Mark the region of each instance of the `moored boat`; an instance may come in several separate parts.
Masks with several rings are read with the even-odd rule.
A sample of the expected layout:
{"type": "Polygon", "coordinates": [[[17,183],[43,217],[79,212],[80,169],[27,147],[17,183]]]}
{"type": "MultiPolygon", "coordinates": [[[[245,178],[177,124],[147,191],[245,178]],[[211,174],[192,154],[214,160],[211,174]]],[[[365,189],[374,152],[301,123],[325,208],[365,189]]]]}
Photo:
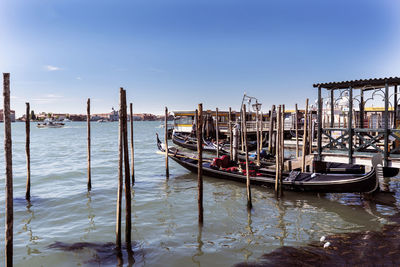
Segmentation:
{"type": "Polygon", "coordinates": [[[47,120],[49,119],[46,120],[42,123],[38,123],[37,126],[39,128],[59,128],[64,127],[65,124],[60,122],[55,122],[51,120],[47,120]]]}
{"type": "MultiPolygon", "coordinates": [[[[349,174],[313,173],[304,173],[297,171],[283,173],[282,189],[286,190],[310,192],[329,193],[371,192],[379,190],[379,181],[376,174],[375,168],[371,168],[370,172],[362,174],[349,174]]],[[[242,163],[237,164],[229,160],[229,156],[226,161],[226,158],[219,163],[216,160],[208,159],[203,160],[203,175],[224,179],[232,180],[240,182],[246,182],[246,177],[245,168],[242,163]]],[[[264,168],[259,168],[253,164],[249,171],[251,183],[266,186],[274,186],[275,182],[275,170],[264,168]]],[[[169,148],[168,155],[169,157],[183,167],[191,171],[196,173],[198,168],[198,160],[195,158],[181,152],[174,148],[169,148]]],[[[159,150],[164,151],[158,138],[157,137],[158,146],[159,150]]]]}

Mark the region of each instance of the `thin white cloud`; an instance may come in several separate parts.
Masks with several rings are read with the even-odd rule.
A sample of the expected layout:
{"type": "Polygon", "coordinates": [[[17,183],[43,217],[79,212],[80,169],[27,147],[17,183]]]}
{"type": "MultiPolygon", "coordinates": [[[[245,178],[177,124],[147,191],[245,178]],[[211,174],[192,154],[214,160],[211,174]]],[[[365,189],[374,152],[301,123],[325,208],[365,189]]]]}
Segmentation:
{"type": "Polygon", "coordinates": [[[82,78],[80,77],[76,77],[76,80],[82,80],[82,78]]]}
{"type": "Polygon", "coordinates": [[[32,101],[32,102],[41,103],[53,103],[59,101],[59,100],[64,97],[61,95],[50,94],[46,94],[46,95],[41,96],[37,98],[33,98],[32,101]]]}
{"type": "Polygon", "coordinates": [[[62,70],[62,68],[50,65],[47,65],[43,67],[48,71],[57,71],[62,70]]]}
{"type": "Polygon", "coordinates": [[[47,94],[43,96],[46,98],[61,98],[64,96],[61,95],[51,94],[47,94]]]}

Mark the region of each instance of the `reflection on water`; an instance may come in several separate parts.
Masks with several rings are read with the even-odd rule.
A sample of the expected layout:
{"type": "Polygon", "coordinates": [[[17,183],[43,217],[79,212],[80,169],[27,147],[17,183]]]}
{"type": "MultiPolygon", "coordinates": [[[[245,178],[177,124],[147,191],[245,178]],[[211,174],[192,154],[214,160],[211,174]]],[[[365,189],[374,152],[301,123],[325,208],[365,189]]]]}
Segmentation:
{"type": "Polygon", "coordinates": [[[22,228],[22,231],[27,232],[29,237],[29,242],[26,246],[27,250],[27,254],[28,256],[32,254],[40,254],[39,250],[35,248],[32,248],[32,245],[37,245],[38,243],[39,237],[34,235],[33,232],[31,225],[31,221],[35,218],[34,211],[31,209],[32,205],[30,201],[28,201],[26,207],[26,211],[27,219],[24,219],[23,222],[24,224],[22,228]]]}
{"type": "Polygon", "coordinates": [[[198,227],[197,242],[197,246],[196,253],[192,256],[192,260],[197,266],[201,266],[200,262],[197,258],[203,255],[204,254],[202,250],[202,248],[204,244],[202,240],[202,236],[203,226],[199,225],[198,227]]]}
{"type": "MultiPolygon", "coordinates": [[[[244,184],[204,177],[204,226],[199,229],[197,221],[197,176],[170,161],[170,179],[166,181],[164,157],[156,153],[156,147],[153,133],[159,131],[158,122],[135,122],[135,184],[132,193],[132,237],[135,241],[132,254],[122,248],[120,258],[114,248],[115,230],[118,159],[118,123],[92,124],[92,190],[88,194],[86,184],[86,123],[71,123],[71,127],[56,129],[39,129],[31,127],[32,202],[27,204],[23,197],[25,193],[26,170],[25,157],[25,132],[23,123],[13,123],[13,148],[14,194],[16,198],[14,204],[14,226],[17,230],[14,235],[14,256],[15,266],[149,266],[228,266],[240,262],[251,262],[283,246],[300,247],[318,240],[322,235],[329,236],[345,233],[378,231],[398,213],[400,177],[383,181],[388,192],[379,194],[368,199],[358,194],[309,194],[286,192],[282,198],[276,199],[273,189],[256,186],[252,187],[253,209],[248,211],[246,205],[246,188],[244,184]]],[[[0,224],[0,262],[4,257],[4,224],[0,224]]],[[[5,207],[4,194],[0,194],[0,207],[5,207]]],[[[4,157],[0,152],[0,165],[4,167],[4,157]]],[[[0,176],[0,187],[4,186],[4,176],[0,176]]],[[[4,132],[0,124],[0,139],[4,132]]]]}
{"type": "Polygon", "coordinates": [[[83,230],[85,230],[85,234],[83,235],[83,239],[89,239],[89,234],[96,229],[94,218],[95,218],[95,214],[91,206],[91,201],[92,201],[91,197],[91,193],[89,190],[86,194],[87,200],[86,204],[88,215],[89,222],[89,226],[88,227],[83,230]]]}

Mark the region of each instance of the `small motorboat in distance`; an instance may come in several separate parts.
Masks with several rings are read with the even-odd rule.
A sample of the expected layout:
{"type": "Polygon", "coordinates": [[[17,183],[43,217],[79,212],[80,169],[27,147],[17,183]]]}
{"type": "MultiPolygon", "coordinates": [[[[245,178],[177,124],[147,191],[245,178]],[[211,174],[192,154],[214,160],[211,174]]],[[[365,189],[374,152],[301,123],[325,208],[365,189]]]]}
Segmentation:
{"type": "Polygon", "coordinates": [[[37,126],[39,128],[60,128],[64,126],[66,124],[59,122],[55,122],[51,120],[47,119],[42,123],[38,123],[37,126]]]}
{"type": "MultiPolygon", "coordinates": [[[[370,193],[379,190],[379,180],[376,174],[376,168],[372,167],[368,173],[358,174],[344,173],[340,174],[324,173],[308,173],[297,171],[283,172],[282,188],[285,190],[310,192],[325,193],[352,193],[357,192],[370,193]]],[[[226,154],[220,158],[208,159],[203,159],[203,175],[224,179],[232,180],[246,183],[246,168],[243,162],[238,163],[231,161],[226,154]]],[[[251,163],[249,170],[250,179],[252,184],[262,185],[271,187],[275,185],[275,169],[261,168],[251,163]]],[[[192,156],[181,152],[175,147],[168,148],[168,156],[183,167],[193,172],[197,173],[198,165],[198,159],[192,156]]],[[[157,135],[157,146],[162,152],[166,152],[162,145],[157,135]]]]}

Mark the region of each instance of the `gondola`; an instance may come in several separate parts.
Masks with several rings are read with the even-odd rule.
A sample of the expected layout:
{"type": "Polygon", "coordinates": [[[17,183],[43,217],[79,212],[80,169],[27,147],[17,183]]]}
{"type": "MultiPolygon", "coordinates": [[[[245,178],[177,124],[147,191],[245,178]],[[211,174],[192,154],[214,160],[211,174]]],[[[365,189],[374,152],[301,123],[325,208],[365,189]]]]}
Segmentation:
{"type": "MultiPolygon", "coordinates": [[[[186,148],[192,150],[197,151],[197,139],[189,136],[190,135],[185,135],[177,133],[174,132],[172,135],[172,139],[173,143],[184,148],[186,148]]],[[[215,152],[216,150],[216,145],[215,145],[211,142],[204,140],[203,143],[203,151],[208,152],[215,152]]]]}
{"type": "MultiPolygon", "coordinates": [[[[197,151],[197,138],[193,138],[188,134],[183,134],[175,132],[172,135],[172,139],[173,143],[184,148],[191,149],[189,150],[197,151]]],[[[217,147],[217,145],[213,142],[205,140],[203,140],[203,151],[216,153],[217,147]]],[[[221,154],[227,153],[228,150],[229,152],[229,144],[220,144],[219,150],[220,149],[221,154]]],[[[255,141],[250,141],[248,145],[250,151],[256,149],[257,145],[255,141]]]]}
{"type": "MultiPolygon", "coordinates": [[[[286,190],[307,192],[330,193],[345,193],[362,192],[370,193],[379,190],[379,181],[377,178],[375,168],[371,168],[370,172],[363,174],[342,174],[320,173],[303,173],[296,171],[283,173],[282,189],[286,190]]],[[[241,182],[246,182],[246,175],[243,167],[243,163],[238,165],[228,160],[221,165],[215,164],[215,160],[209,159],[205,159],[203,163],[203,174],[207,176],[241,182]]],[[[251,183],[254,184],[272,187],[275,183],[275,171],[270,169],[262,168],[257,168],[254,164],[249,171],[251,183]]],[[[173,160],[183,167],[191,171],[196,173],[198,168],[198,161],[196,158],[181,152],[176,148],[173,147],[168,149],[168,156],[173,160]]],[[[165,152],[160,141],[157,136],[157,144],[159,149],[163,152],[165,152]]]]}

